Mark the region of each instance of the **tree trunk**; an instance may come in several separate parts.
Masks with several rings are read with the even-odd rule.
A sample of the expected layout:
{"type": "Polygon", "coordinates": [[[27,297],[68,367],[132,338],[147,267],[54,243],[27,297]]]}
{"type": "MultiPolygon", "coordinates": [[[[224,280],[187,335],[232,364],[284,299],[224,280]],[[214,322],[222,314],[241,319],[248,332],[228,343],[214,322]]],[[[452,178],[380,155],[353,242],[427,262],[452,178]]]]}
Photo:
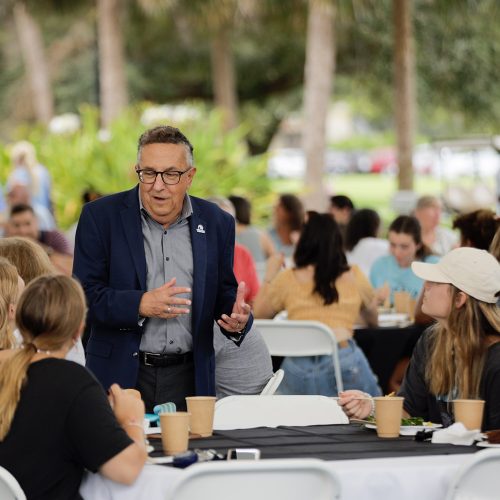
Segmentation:
{"type": "Polygon", "coordinates": [[[124,44],[120,20],[123,9],[123,0],[97,0],[98,43],[99,47],[99,70],[100,92],[101,124],[104,129],[112,122],[128,103],[128,96],[125,69],[124,44]]]}
{"type": "Polygon", "coordinates": [[[54,109],[54,101],[47,62],[45,55],[44,44],[40,28],[29,12],[24,2],[16,2],[13,9],[15,25],[18,35],[23,59],[30,84],[33,102],[33,107],[35,114],[37,120],[47,125],[53,115],[54,109]]]}
{"type": "Polygon", "coordinates": [[[335,55],[334,42],[334,30],[335,6],[333,0],[309,0],[309,11],[307,31],[304,95],[303,130],[303,145],[306,161],[306,190],[304,201],[306,208],[322,211],[326,208],[327,198],[326,190],[323,185],[324,161],[326,142],[326,122],[333,80],[335,55]]]}
{"type": "Polygon", "coordinates": [[[215,105],[224,113],[224,126],[225,130],[229,130],[237,126],[238,120],[238,100],[235,79],[234,60],[230,44],[231,40],[231,28],[228,26],[222,26],[212,35],[211,46],[211,55],[212,77],[215,105]]]}
{"type": "Polygon", "coordinates": [[[393,0],[394,30],[395,97],[395,118],[397,142],[397,155],[399,168],[398,179],[398,190],[413,190],[413,169],[412,160],[415,119],[415,91],[413,34],[412,25],[412,0],[393,0]]]}

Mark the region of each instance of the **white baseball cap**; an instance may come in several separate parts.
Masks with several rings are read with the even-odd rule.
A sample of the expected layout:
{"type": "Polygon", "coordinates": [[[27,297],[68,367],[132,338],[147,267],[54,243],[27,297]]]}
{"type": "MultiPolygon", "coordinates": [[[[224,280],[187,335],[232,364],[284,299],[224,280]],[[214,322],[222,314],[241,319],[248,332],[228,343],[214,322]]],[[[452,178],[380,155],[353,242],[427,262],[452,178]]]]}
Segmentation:
{"type": "Polygon", "coordinates": [[[439,283],[446,283],[454,285],[455,287],[478,300],[489,303],[496,303],[500,296],[496,296],[500,291],[500,265],[494,256],[484,250],[468,247],[462,247],[451,251],[443,257],[438,263],[434,264],[419,262],[413,262],[411,266],[415,275],[424,280],[439,283]]]}

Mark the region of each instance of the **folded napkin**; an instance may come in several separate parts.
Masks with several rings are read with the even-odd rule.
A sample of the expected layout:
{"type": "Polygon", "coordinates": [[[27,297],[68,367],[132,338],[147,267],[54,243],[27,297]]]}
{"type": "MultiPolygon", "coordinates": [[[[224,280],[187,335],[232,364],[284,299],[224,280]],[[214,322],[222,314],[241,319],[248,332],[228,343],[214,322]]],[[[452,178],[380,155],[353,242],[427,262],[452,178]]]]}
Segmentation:
{"type": "Polygon", "coordinates": [[[432,443],[442,444],[447,443],[455,445],[464,445],[468,446],[472,445],[474,441],[478,441],[482,439],[482,435],[480,430],[467,430],[462,423],[455,423],[447,428],[441,430],[435,431],[432,436],[432,443]]]}

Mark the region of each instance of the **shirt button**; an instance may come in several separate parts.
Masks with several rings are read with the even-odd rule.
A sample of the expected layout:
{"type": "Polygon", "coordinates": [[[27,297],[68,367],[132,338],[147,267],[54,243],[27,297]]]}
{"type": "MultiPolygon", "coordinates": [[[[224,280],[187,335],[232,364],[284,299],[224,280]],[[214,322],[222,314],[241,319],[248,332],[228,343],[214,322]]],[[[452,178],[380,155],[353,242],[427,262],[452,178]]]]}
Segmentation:
{"type": "Polygon", "coordinates": [[[169,344],[173,344],[174,342],[175,341],[171,340],[170,339],[169,344]]]}
{"type": "Polygon", "coordinates": [[[137,357],[138,356],[138,352],[134,352],[133,355],[133,357],[137,357]]]}
{"type": "Polygon", "coordinates": [[[181,348],[177,348],[176,351],[179,355],[181,352],[181,348]]]}
{"type": "Polygon", "coordinates": [[[171,259],[168,257],[166,257],[165,260],[168,261],[171,259]]]}
{"type": "Polygon", "coordinates": [[[167,233],[166,229],[164,232],[164,235],[168,234],[167,233]]]}

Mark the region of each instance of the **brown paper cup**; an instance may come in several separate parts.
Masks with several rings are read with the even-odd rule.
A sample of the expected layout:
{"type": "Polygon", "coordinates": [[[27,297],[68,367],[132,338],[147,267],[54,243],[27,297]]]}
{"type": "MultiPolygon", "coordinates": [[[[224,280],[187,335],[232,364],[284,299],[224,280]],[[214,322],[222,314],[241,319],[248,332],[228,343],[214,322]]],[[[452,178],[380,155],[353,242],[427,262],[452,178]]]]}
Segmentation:
{"type": "Polygon", "coordinates": [[[164,413],[160,414],[160,419],[162,443],[164,452],[167,455],[172,455],[184,452],[188,450],[189,426],[189,422],[190,414],[187,412],[174,412],[170,413],[164,413]]]}
{"type": "Polygon", "coordinates": [[[481,430],[485,400],[459,399],[457,400],[453,400],[455,422],[460,422],[469,430],[481,430]]]}
{"type": "Polygon", "coordinates": [[[216,398],[211,396],[194,396],[192,397],[186,397],[187,409],[191,415],[190,422],[190,430],[192,434],[196,434],[205,437],[211,436],[213,432],[213,428],[214,410],[216,398]]]}
{"type": "Polygon", "coordinates": [[[411,309],[411,297],[409,293],[404,291],[395,291],[394,294],[394,307],[397,313],[407,313],[410,317],[411,309]]]}
{"type": "Polygon", "coordinates": [[[400,430],[404,397],[375,397],[375,417],[378,437],[385,438],[391,438],[398,437],[400,430]]]}
{"type": "Polygon", "coordinates": [[[131,396],[132,396],[138,399],[142,399],[141,394],[138,390],[130,388],[126,389],[124,389],[124,392],[131,396]]]}

